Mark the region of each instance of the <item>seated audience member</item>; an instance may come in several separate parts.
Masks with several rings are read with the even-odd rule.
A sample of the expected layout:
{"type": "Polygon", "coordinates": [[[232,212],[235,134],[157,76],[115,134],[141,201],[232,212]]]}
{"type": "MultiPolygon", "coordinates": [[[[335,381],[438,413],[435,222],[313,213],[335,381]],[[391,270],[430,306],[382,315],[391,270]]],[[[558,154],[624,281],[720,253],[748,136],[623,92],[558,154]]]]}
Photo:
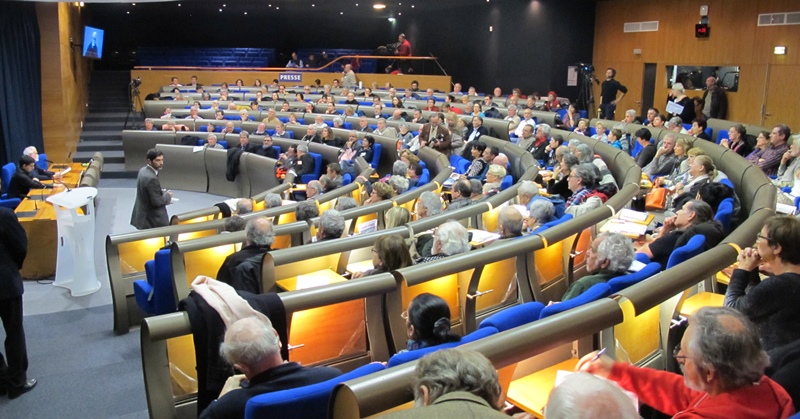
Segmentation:
{"type": "Polygon", "coordinates": [[[445,258],[445,257],[467,252],[472,248],[469,242],[469,235],[467,229],[457,221],[447,221],[441,225],[434,231],[430,254],[430,256],[421,258],[415,261],[417,263],[423,263],[445,258]]]}
{"type": "Polygon", "coordinates": [[[537,139],[534,135],[534,125],[525,124],[522,129],[522,133],[518,138],[517,145],[524,150],[532,153],[534,149],[534,145],[537,139]]]}
{"type": "Polygon", "coordinates": [[[440,197],[435,192],[427,191],[421,194],[416,204],[416,209],[417,219],[423,219],[437,215],[443,211],[440,197]]]}
{"type": "Polygon", "coordinates": [[[640,417],[636,408],[629,397],[616,385],[608,381],[584,372],[578,372],[568,376],[550,392],[543,416],[547,419],[565,419],[584,418],[607,419],[639,419],[640,417]]]}
{"type": "Polygon", "coordinates": [[[797,142],[794,142],[782,156],[777,173],[778,178],[773,181],[775,183],[779,186],[793,186],[795,179],[795,173],[800,166],[800,147],[797,142]]]}
{"type": "Polygon", "coordinates": [[[647,368],[642,368],[615,361],[605,355],[596,359],[597,352],[590,353],[579,361],[577,369],[615,381],[626,390],[635,393],[640,401],[667,415],[677,417],[720,418],[787,418],[794,413],[791,399],[784,389],[763,374],[769,362],[768,356],[762,348],[756,328],[746,317],[737,311],[726,307],[703,307],[691,315],[688,327],[674,353],[684,375],[647,368]]]}
{"type": "MultiPolygon", "coordinates": [[[[372,250],[372,259],[373,269],[366,271],[353,273],[352,279],[355,279],[381,273],[385,273],[413,265],[409,250],[402,235],[392,234],[394,235],[382,236],[376,240],[372,250]]],[[[393,207],[396,208],[404,209],[401,207],[393,207]]]]}
{"type": "Polygon", "coordinates": [[[143,129],[143,130],[148,131],[158,131],[158,129],[154,124],[152,119],[148,118],[145,121],[145,125],[143,129]]]}
{"type": "Polygon", "coordinates": [[[350,209],[355,208],[358,206],[357,202],[354,198],[350,197],[340,197],[337,201],[335,208],[336,210],[341,212],[350,209]]]}
{"type": "Polygon", "coordinates": [[[329,209],[322,214],[320,218],[316,236],[317,241],[324,241],[341,238],[344,232],[345,226],[345,222],[344,218],[338,210],[334,209],[329,209]]]}
{"type": "Polygon", "coordinates": [[[308,152],[308,144],[302,143],[296,146],[296,156],[290,170],[295,173],[295,179],[299,180],[303,174],[311,174],[314,169],[314,159],[308,152]]]}
{"type": "Polygon", "coordinates": [[[787,143],[791,134],[790,128],[785,125],[777,125],[769,135],[769,145],[763,151],[760,157],[753,162],[756,165],[761,168],[764,173],[769,176],[776,175],[782,156],[787,152],[789,147],[787,143]]]}
{"type": "Polygon", "coordinates": [[[389,419],[420,418],[476,418],[499,419],[510,417],[498,411],[502,404],[501,397],[502,393],[497,373],[493,365],[481,353],[458,348],[453,348],[434,352],[425,356],[416,364],[414,385],[415,408],[393,412],[381,417],[389,419]]]}
{"type": "Polygon", "coordinates": [[[618,149],[628,152],[629,145],[627,139],[623,134],[622,130],[616,127],[615,127],[609,131],[607,135],[608,141],[610,145],[618,149]]]}
{"type": "Polygon", "coordinates": [[[208,134],[207,137],[206,141],[204,145],[204,148],[220,149],[225,149],[222,145],[218,143],[218,140],[215,134],[208,134]]]}
{"type": "Polygon", "coordinates": [[[482,193],[483,185],[480,180],[474,179],[469,179],[471,194],[470,199],[474,202],[483,200],[487,197],[482,193]]]}
{"type": "Polygon", "coordinates": [[[242,249],[226,257],[217,274],[217,280],[231,285],[234,289],[256,293],[261,293],[261,261],[264,254],[270,251],[275,237],[272,224],[267,218],[259,217],[248,220],[245,230],[246,236],[242,249]],[[240,265],[245,265],[240,269],[240,265]]]}
{"type": "Polygon", "coordinates": [[[471,148],[471,155],[473,158],[472,162],[463,176],[468,179],[476,179],[481,180],[485,177],[485,173],[488,168],[488,164],[483,157],[484,153],[487,148],[486,144],[481,141],[476,141],[466,146],[471,148]]]}
{"type": "Polygon", "coordinates": [[[709,183],[717,179],[718,175],[712,159],[706,155],[697,155],[691,163],[688,174],[691,179],[687,184],[680,183],[676,184],[675,191],[676,196],[673,199],[673,208],[681,208],[685,202],[696,197],[699,190],[704,184],[709,183]]]}
{"type": "Polygon", "coordinates": [[[224,359],[243,374],[230,377],[226,383],[218,399],[214,401],[200,414],[200,418],[244,418],[247,400],[257,395],[306,386],[333,379],[341,374],[339,370],[329,367],[304,367],[295,362],[284,362],[280,353],[281,343],[276,332],[268,318],[262,315],[244,318],[236,321],[228,327],[220,347],[220,353],[224,359]]]}
{"type": "Polygon", "coordinates": [[[281,196],[275,193],[267,193],[269,194],[265,195],[264,201],[265,205],[265,209],[274,208],[278,207],[282,205],[282,201],[281,196]]]}
{"type": "Polygon", "coordinates": [[[420,178],[423,174],[423,169],[421,165],[417,163],[418,164],[414,164],[408,165],[407,176],[409,183],[409,188],[417,186],[420,186],[419,183],[420,178]]]}
{"type": "Polygon", "coordinates": [[[329,163],[326,168],[326,173],[320,177],[320,182],[323,186],[324,192],[329,192],[333,190],[342,186],[343,179],[341,175],[341,166],[337,163],[329,163]]]}
{"type": "Polygon", "coordinates": [[[766,131],[761,131],[757,137],[753,148],[751,152],[745,156],[746,160],[755,165],[757,165],[759,160],[768,148],[770,140],[770,133],[766,131]]]}
{"type": "Polygon", "coordinates": [[[240,148],[242,151],[247,152],[256,153],[256,149],[261,148],[255,144],[249,143],[249,132],[242,130],[239,135],[239,146],[236,148],[240,148]]]}
{"type": "Polygon", "coordinates": [[[796,297],[800,291],[800,248],[795,248],[800,241],[800,220],[791,216],[772,216],[765,224],[759,233],[754,247],[743,249],[738,258],[738,268],[733,271],[725,298],[725,305],[739,310],[757,326],[765,351],[771,351],[800,339],[800,305],[797,304],[796,297]],[[772,274],[761,281],[758,267],[762,264],[766,265],[764,269],[772,274]]]}
{"type": "Polygon", "coordinates": [[[306,200],[298,203],[295,212],[297,221],[308,221],[314,218],[319,216],[319,210],[317,205],[315,201],[311,200],[306,200]]]}
{"type": "Polygon", "coordinates": [[[525,220],[525,224],[522,229],[527,229],[528,232],[532,232],[541,227],[548,222],[552,221],[555,217],[555,206],[549,199],[533,199],[530,203],[528,207],[529,212],[528,216],[525,220]]]}
{"type": "Polygon", "coordinates": [[[484,194],[496,193],[500,189],[500,185],[503,179],[506,175],[506,169],[498,165],[492,164],[487,171],[486,176],[486,182],[483,186],[482,190],[484,194]]]}
{"type": "Polygon", "coordinates": [[[607,135],[607,133],[605,125],[603,122],[597,122],[596,125],[596,134],[592,135],[591,138],[601,141],[605,143],[609,143],[607,135]]]}
{"type": "Polygon", "coordinates": [[[651,162],[643,168],[643,172],[649,176],[653,177],[658,176],[664,176],[672,173],[675,168],[679,163],[679,158],[674,151],[676,143],[676,138],[674,134],[670,133],[665,136],[662,142],[662,146],[657,151],[651,162]]]}
{"type": "Polygon", "coordinates": [[[588,163],[596,166],[600,174],[599,183],[603,185],[610,184],[616,186],[616,182],[606,164],[600,157],[594,155],[588,145],[584,144],[581,144],[576,147],[575,155],[582,164],[588,163]]]}
{"type": "MultiPolygon", "coordinates": [[[[30,177],[40,180],[51,180],[55,178],[57,180],[61,178],[61,173],[54,172],[39,168],[38,166],[34,165],[34,169],[29,174],[30,177]]],[[[30,146],[23,149],[23,155],[31,156],[37,163],[39,160],[39,154],[35,146],[30,146]]]]}
{"type": "Polygon", "coordinates": [[[245,230],[247,224],[245,220],[238,215],[233,215],[230,217],[228,217],[223,220],[223,233],[227,233],[245,230]]]}
{"type": "Polygon", "coordinates": [[[471,195],[472,195],[471,186],[468,180],[460,179],[454,183],[451,189],[451,200],[445,211],[453,211],[472,204],[471,195]]]}
{"type": "Polygon", "coordinates": [[[589,137],[590,132],[589,127],[589,121],[586,119],[581,118],[578,122],[578,123],[577,127],[573,130],[574,133],[589,137]]]}
{"type": "Polygon", "coordinates": [[[563,136],[556,134],[551,137],[548,145],[545,150],[545,165],[548,167],[555,167],[559,162],[559,157],[557,153],[558,149],[563,145],[564,141],[563,136]]]}
{"type": "Polygon", "coordinates": [[[625,274],[634,259],[634,250],[630,239],[620,234],[614,233],[601,233],[591,244],[586,255],[586,266],[588,275],[583,277],[571,284],[562,298],[563,302],[577,297],[596,284],[607,282],[611,279],[625,274]]]}
{"type": "Polygon", "coordinates": [[[317,130],[314,125],[308,125],[306,134],[300,140],[307,143],[311,142],[322,143],[321,137],[319,135],[316,130],[317,130]]]}
{"type": "Polygon", "coordinates": [[[522,236],[523,220],[522,214],[514,206],[504,206],[499,210],[498,219],[498,232],[500,235],[500,239],[508,239],[522,236]]]}
{"type": "Polygon", "coordinates": [[[711,139],[705,131],[707,127],[707,123],[705,119],[697,118],[692,121],[692,126],[689,132],[689,134],[701,139],[708,141],[712,141],[711,139]]]}
{"type": "Polygon", "coordinates": [[[240,199],[236,199],[234,204],[232,208],[232,215],[244,215],[253,212],[253,200],[249,198],[242,198],[240,199]]]}
{"type": "Polygon", "coordinates": [[[729,128],[728,132],[729,134],[729,138],[720,140],[720,145],[732,150],[744,158],[749,155],[753,148],[753,145],[748,140],[745,126],[741,124],[737,124],[729,128]]]}
{"type": "Polygon", "coordinates": [[[725,198],[732,198],[734,201],[734,215],[736,214],[737,200],[733,189],[723,183],[717,182],[710,182],[701,186],[697,192],[696,199],[700,200],[709,204],[716,215],[720,204],[725,198]]]}
{"type": "Polygon", "coordinates": [[[526,180],[520,182],[520,186],[517,190],[517,200],[518,204],[524,206],[528,209],[533,202],[535,198],[539,196],[539,188],[537,184],[532,181],[526,180]]]}
{"type": "Polygon", "coordinates": [[[9,183],[7,194],[9,198],[23,198],[28,195],[31,189],[49,189],[53,186],[43,184],[33,175],[35,168],[36,162],[32,156],[24,155],[19,159],[19,164],[9,183]]]}
{"type": "Polygon", "coordinates": [[[643,168],[647,166],[654,158],[657,152],[656,145],[650,141],[652,136],[651,132],[646,128],[641,128],[635,132],[636,139],[643,148],[635,158],[637,165],[643,168]]]}
{"type": "Polygon", "coordinates": [[[273,141],[272,137],[268,134],[266,134],[263,139],[261,147],[255,148],[255,154],[274,159],[278,160],[279,156],[279,152],[273,147],[273,141]]]}
{"type": "Polygon", "coordinates": [[[547,158],[547,148],[549,145],[550,129],[550,125],[542,123],[537,126],[536,131],[536,138],[533,146],[529,150],[535,159],[543,161],[547,158]]]}
{"type": "Polygon", "coordinates": [[[451,331],[451,313],[447,302],[441,297],[428,293],[422,293],[415,297],[409,304],[406,311],[401,315],[406,319],[408,339],[406,350],[411,351],[450,342],[460,341],[460,336],[451,331]]]}
{"type": "Polygon", "coordinates": [[[664,123],[664,128],[675,132],[685,134],[689,134],[689,132],[683,127],[683,123],[680,117],[675,116],[664,123]]]}
{"type": "Polygon", "coordinates": [[[392,194],[394,198],[401,194],[407,191],[409,187],[409,180],[404,176],[392,175],[386,183],[392,187],[392,194]]]}
{"type": "Polygon", "coordinates": [[[573,166],[567,181],[568,187],[572,193],[570,197],[566,201],[566,209],[574,205],[579,205],[584,203],[590,195],[593,187],[597,181],[593,168],[595,167],[590,163],[586,163],[573,166]]]}
{"type": "Polygon", "coordinates": [[[368,200],[364,202],[364,205],[372,204],[373,203],[391,199],[393,196],[394,189],[386,183],[381,182],[377,182],[372,185],[372,191],[368,200]]]}
{"type": "Polygon", "coordinates": [[[651,261],[661,263],[662,270],[666,269],[667,262],[674,250],[688,243],[689,239],[698,234],[705,236],[704,251],[714,247],[723,239],[725,235],[722,225],[713,219],[713,213],[709,204],[696,200],[689,200],[677,211],[675,216],[666,218],[656,240],[638,249],[638,251],[648,256],[651,261]]]}
{"type": "Polygon", "coordinates": [[[559,195],[565,200],[570,198],[573,193],[569,186],[570,175],[573,169],[580,164],[579,159],[573,154],[567,153],[562,156],[562,160],[557,169],[559,171],[553,176],[544,174],[543,179],[547,184],[547,190],[549,195],[559,195]]]}
{"type": "Polygon", "coordinates": [[[499,153],[495,155],[495,156],[492,160],[492,164],[498,165],[504,168],[506,168],[507,172],[508,175],[512,174],[508,171],[509,167],[509,163],[508,156],[507,156],[503,153],[499,153]]]}
{"type": "Polygon", "coordinates": [[[321,182],[316,180],[311,180],[306,186],[306,199],[313,199],[323,192],[323,187],[321,182]]]}
{"type": "Polygon", "coordinates": [[[408,210],[401,206],[395,206],[387,210],[384,218],[385,222],[385,229],[389,229],[397,227],[404,226],[411,221],[411,215],[408,210]]]}

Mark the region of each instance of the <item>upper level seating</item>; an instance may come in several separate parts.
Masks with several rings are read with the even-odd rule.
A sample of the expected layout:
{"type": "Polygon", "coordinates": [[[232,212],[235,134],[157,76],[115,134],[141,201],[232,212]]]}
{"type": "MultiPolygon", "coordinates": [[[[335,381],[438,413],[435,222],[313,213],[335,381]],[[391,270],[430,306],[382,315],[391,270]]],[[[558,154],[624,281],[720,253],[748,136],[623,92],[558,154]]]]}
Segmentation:
{"type": "MultiPolygon", "coordinates": [[[[299,57],[305,62],[310,54],[314,54],[318,59],[324,50],[330,60],[343,56],[352,55],[373,55],[374,51],[362,49],[331,49],[309,48],[302,48],[297,51],[299,57]]],[[[361,59],[360,66],[356,71],[358,73],[377,73],[377,59],[361,59]]],[[[341,72],[343,67],[348,61],[339,61],[330,66],[324,71],[341,72]]],[[[280,63],[279,66],[285,65],[287,63],[280,63]]]]}
{"type": "Polygon", "coordinates": [[[274,48],[192,48],[184,47],[180,48],[158,47],[140,47],[137,51],[136,66],[173,66],[196,67],[267,67],[276,63],[276,52],[274,48]]]}

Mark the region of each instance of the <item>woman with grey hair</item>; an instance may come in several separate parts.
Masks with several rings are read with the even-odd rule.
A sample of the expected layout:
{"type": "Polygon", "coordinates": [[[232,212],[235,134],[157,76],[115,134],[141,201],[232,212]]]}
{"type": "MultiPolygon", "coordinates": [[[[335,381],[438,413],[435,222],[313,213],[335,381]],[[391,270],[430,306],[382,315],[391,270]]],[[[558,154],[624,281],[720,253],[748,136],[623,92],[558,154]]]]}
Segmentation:
{"type": "Polygon", "coordinates": [[[407,191],[409,187],[409,180],[404,176],[393,175],[388,179],[387,183],[392,187],[393,191],[393,196],[395,197],[407,191]]]}
{"type": "Polygon", "coordinates": [[[407,123],[399,123],[399,130],[397,136],[401,142],[401,146],[403,149],[407,149],[411,147],[412,141],[414,137],[413,133],[409,131],[407,123]]]}
{"type": "Polygon", "coordinates": [[[441,199],[435,192],[427,191],[421,194],[417,202],[416,207],[417,218],[420,219],[430,217],[437,215],[443,211],[441,199]]]}
{"type": "Polygon", "coordinates": [[[433,240],[431,250],[431,256],[420,258],[415,263],[423,263],[440,259],[469,251],[471,248],[469,241],[469,235],[466,227],[454,220],[450,220],[439,226],[433,233],[433,240]]]}
{"type": "Polygon", "coordinates": [[[553,203],[548,198],[539,198],[537,199],[533,199],[529,205],[529,214],[526,220],[527,229],[531,233],[546,223],[552,221],[554,217],[555,211],[553,203]]]}
{"type": "Polygon", "coordinates": [[[594,285],[607,282],[614,277],[624,275],[632,263],[634,256],[634,251],[631,240],[621,234],[613,233],[603,233],[593,240],[586,254],[586,267],[589,274],[571,284],[561,300],[566,301],[580,295],[594,285]]]}
{"type": "Polygon", "coordinates": [[[506,175],[506,170],[502,166],[493,164],[490,165],[486,174],[486,182],[483,186],[483,193],[487,194],[493,191],[500,189],[501,182],[506,175]]]}
{"type": "Polygon", "coordinates": [[[548,176],[544,176],[543,179],[547,184],[547,190],[549,195],[559,195],[565,199],[565,200],[572,196],[572,192],[568,186],[568,178],[572,169],[580,163],[578,158],[573,153],[565,153],[563,156],[558,168],[558,172],[554,178],[548,176]]]}
{"type": "Polygon", "coordinates": [[[576,145],[576,155],[581,163],[590,163],[595,165],[600,172],[601,178],[599,182],[601,185],[610,184],[616,186],[616,182],[606,164],[602,159],[594,156],[589,146],[585,144],[576,145]]]}
{"type": "Polygon", "coordinates": [[[682,120],[683,124],[691,124],[696,117],[694,105],[691,99],[686,95],[684,87],[682,83],[676,83],[672,86],[667,103],[672,102],[683,107],[682,112],[673,112],[669,115],[678,116],[682,120]]]}

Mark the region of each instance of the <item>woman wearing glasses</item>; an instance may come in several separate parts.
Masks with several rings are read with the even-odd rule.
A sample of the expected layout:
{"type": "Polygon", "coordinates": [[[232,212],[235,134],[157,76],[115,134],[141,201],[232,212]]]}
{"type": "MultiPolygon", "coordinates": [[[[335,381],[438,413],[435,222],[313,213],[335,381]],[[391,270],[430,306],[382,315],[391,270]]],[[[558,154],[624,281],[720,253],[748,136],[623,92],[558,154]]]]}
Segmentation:
{"type": "Polygon", "coordinates": [[[446,343],[460,341],[461,337],[451,331],[450,316],[450,310],[445,300],[433,294],[423,293],[414,298],[408,306],[408,310],[401,315],[406,321],[408,338],[407,345],[407,351],[415,350],[446,343]]]}
{"type": "Polygon", "coordinates": [[[797,297],[800,293],[800,249],[797,245],[800,241],[800,220],[790,216],[774,216],[767,221],[759,234],[754,247],[743,249],[738,258],[738,268],[734,270],[725,297],[725,305],[739,310],[755,323],[759,331],[764,348],[767,352],[793,342],[800,340],[800,306],[797,302],[797,297]],[[759,276],[759,267],[762,263],[764,270],[771,272],[771,276],[761,280],[759,276]]]}

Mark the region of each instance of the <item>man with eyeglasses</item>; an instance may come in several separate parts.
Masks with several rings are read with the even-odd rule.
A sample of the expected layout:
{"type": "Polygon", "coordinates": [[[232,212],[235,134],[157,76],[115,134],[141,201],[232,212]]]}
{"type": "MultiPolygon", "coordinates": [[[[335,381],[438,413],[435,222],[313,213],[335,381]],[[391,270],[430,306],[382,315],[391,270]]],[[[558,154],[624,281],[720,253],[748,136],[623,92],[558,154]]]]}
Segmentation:
{"type": "Polygon", "coordinates": [[[594,374],[614,381],[626,390],[635,393],[640,401],[669,416],[692,417],[787,418],[795,413],[791,398],[782,387],[763,374],[769,363],[768,354],[763,350],[756,327],[742,314],[736,310],[725,307],[705,307],[692,314],[688,328],[674,354],[684,376],[669,372],[637,367],[625,363],[617,362],[606,356],[597,357],[597,352],[590,353],[580,360],[576,369],[594,374]]]}

